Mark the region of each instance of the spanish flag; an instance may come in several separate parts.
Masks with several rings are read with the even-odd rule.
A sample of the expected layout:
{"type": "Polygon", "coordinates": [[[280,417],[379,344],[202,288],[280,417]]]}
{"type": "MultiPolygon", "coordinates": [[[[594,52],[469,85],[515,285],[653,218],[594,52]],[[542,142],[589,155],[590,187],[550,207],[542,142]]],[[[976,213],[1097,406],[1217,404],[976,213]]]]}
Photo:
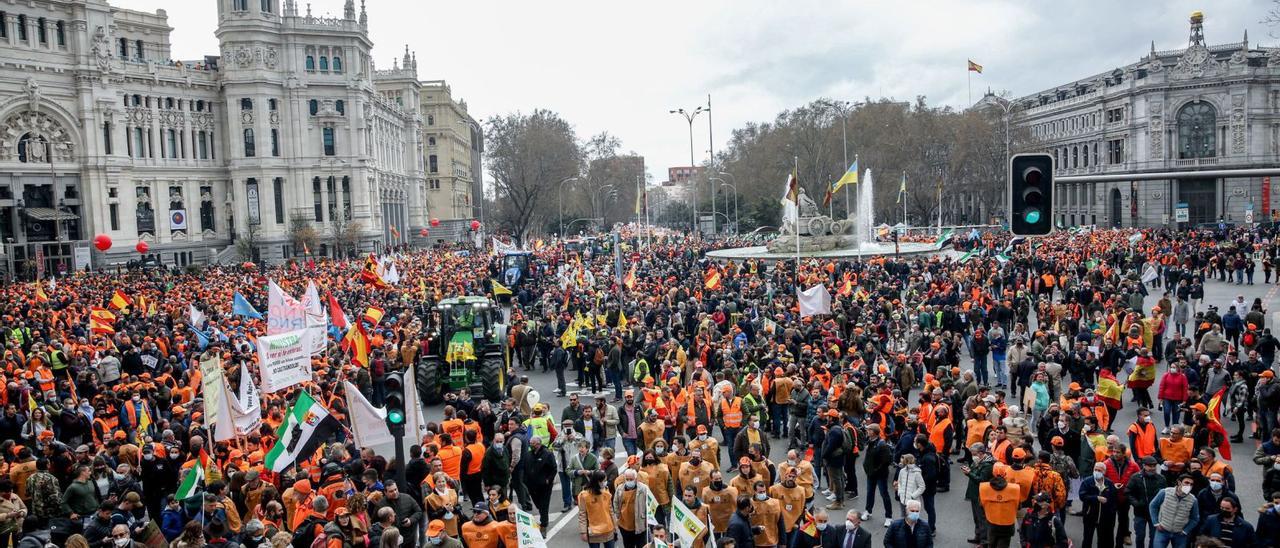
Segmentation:
{"type": "Polygon", "coordinates": [[[110,300],[110,306],[118,310],[124,310],[128,307],[133,304],[133,301],[120,290],[116,289],[114,292],[110,300]]]}
{"type": "Polygon", "coordinates": [[[137,429],[134,433],[136,442],[141,445],[145,440],[145,436],[153,423],[148,408],[149,406],[145,405],[141,405],[141,413],[138,420],[137,429]]]}
{"type": "Polygon", "coordinates": [[[980,74],[983,72],[983,66],[971,60],[967,60],[967,70],[972,72],[976,72],[980,74]]]}
{"type": "Polygon", "coordinates": [[[634,290],[637,281],[636,272],[636,266],[637,265],[633,264],[627,275],[624,277],[623,282],[624,287],[629,290],[634,290]]]}
{"type": "Polygon", "coordinates": [[[344,347],[351,351],[353,362],[363,367],[369,367],[369,356],[371,343],[361,324],[356,323],[348,330],[343,342],[344,347]]]}
{"type": "Polygon", "coordinates": [[[811,537],[818,537],[819,533],[816,526],[816,518],[810,513],[805,511],[803,524],[801,527],[801,531],[811,537]]]}
{"type": "Polygon", "coordinates": [[[1220,436],[1221,440],[1218,445],[1217,449],[1222,459],[1230,461],[1232,457],[1228,433],[1221,422],[1222,402],[1226,394],[1227,387],[1223,386],[1209,401],[1206,412],[1209,422],[1209,429],[1213,432],[1220,436]]]}
{"type": "Polygon", "coordinates": [[[1108,369],[1103,368],[1099,373],[1099,379],[1096,388],[1096,395],[1101,400],[1111,409],[1119,409],[1122,404],[1122,397],[1124,386],[1118,383],[1112,372],[1108,369]]]}
{"type": "Polygon", "coordinates": [[[43,289],[43,287],[37,284],[35,296],[37,302],[41,303],[45,303],[49,302],[49,298],[43,289]]]}
{"type": "Polygon", "coordinates": [[[91,332],[111,335],[115,334],[114,325],[116,318],[115,314],[105,308],[99,307],[91,307],[90,324],[91,332]]]}
{"type": "Polygon", "coordinates": [[[842,280],[837,291],[838,295],[844,297],[848,297],[852,295],[854,290],[854,286],[852,280],[852,272],[845,272],[842,276],[842,280]]]}
{"type": "Polygon", "coordinates": [[[363,319],[371,324],[372,327],[376,327],[383,318],[385,314],[385,310],[376,306],[369,306],[364,315],[363,319]]]}
{"type": "Polygon", "coordinates": [[[367,284],[371,284],[378,288],[384,288],[388,287],[386,283],[378,272],[378,265],[373,253],[369,253],[360,275],[361,280],[367,284]]]}
{"type": "Polygon", "coordinates": [[[709,290],[719,290],[722,286],[722,275],[719,269],[713,265],[704,273],[704,287],[709,290]]]}

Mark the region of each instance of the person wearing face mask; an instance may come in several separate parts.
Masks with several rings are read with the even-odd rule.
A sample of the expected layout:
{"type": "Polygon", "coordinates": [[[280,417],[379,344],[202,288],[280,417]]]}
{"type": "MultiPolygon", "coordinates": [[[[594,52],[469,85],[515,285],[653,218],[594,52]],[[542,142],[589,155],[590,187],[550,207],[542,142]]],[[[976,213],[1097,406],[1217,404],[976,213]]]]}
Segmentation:
{"type": "Polygon", "coordinates": [[[719,469],[719,458],[720,442],[710,435],[707,426],[701,424],[696,427],[693,439],[689,440],[687,447],[690,452],[699,451],[702,459],[710,463],[713,468],[719,469]]]}
{"type": "Polygon", "coordinates": [[[670,510],[670,504],[675,488],[671,472],[667,465],[661,461],[654,450],[650,450],[641,457],[641,472],[648,476],[647,484],[651,489],[658,504],[658,508],[656,512],[656,517],[660,523],[665,523],[667,514],[670,510]]]}
{"type": "Polygon", "coordinates": [[[461,542],[455,538],[456,534],[450,534],[447,529],[446,524],[440,520],[433,520],[428,524],[426,532],[427,545],[436,548],[462,548],[461,542]]]}
{"type": "Polygon", "coordinates": [[[933,529],[929,523],[921,519],[921,503],[916,500],[907,500],[904,504],[906,517],[892,521],[885,533],[884,544],[885,548],[931,548],[933,544],[933,529]]]}
{"type": "Polygon", "coordinates": [[[1184,474],[1178,478],[1178,484],[1161,490],[1150,503],[1149,510],[1152,520],[1157,525],[1153,548],[1165,548],[1171,544],[1178,548],[1186,548],[1201,519],[1197,502],[1192,493],[1193,479],[1190,475],[1184,474]]]}
{"type": "MultiPolygon", "coordinates": [[[[1243,519],[1240,513],[1241,506],[1237,500],[1228,498],[1220,501],[1218,512],[1210,516],[1205,520],[1205,524],[1201,529],[1201,535],[1218,539],[1228,546],[1236,547],[1257,546],[1257,539],[1253,526],[1243,519]]],[[[1274,542],[1273,538],[1266,542],[1274,542]]]]}
{"type": "MultiPolygon", "coordinates": [[[[703,525],[710,523],[710,508],[698,496],[698,490],[690,486],[683,491],[680,501],[689,511],[691,516],[700,521],[703,525]]],[[[705,548],[709,535],[709,531],[705,530],[690,542],[684,538],[684,545],[690,548],[705,548]]]]}
{"type": "Polygon", "coordinates": [[[1131,476],[1125,488],[1127,502],[1133,509],[1133,519],[1132,524],[1135,535],[1134,539],[1135,545],[1139,548],[1152,545],[1154,541],[1154,523],[1151,518],[1148,507],[1150,502],[1157,492],[1167,487],[1167,479],[1158,471],[1158,460],[1152,456],[1142,458],[1142,466],[1141,473],[1131,476]]]}
{"type": "Polygon", "coordinates": [[[678,483],[680,488],[691,486],[701,489],[710,483],[713,473],[720,473],[713,465],[702,458],[702,452],[691,448],[690,453],[690,460],[682,464],[677,474],[678,483]]]}
{"type": "Polygon", "coordinates": [[[789,546],[794,543],[799,531],[799,525],[805,513],[805,490],[797,482],[798,473],[794,468],[787,474],[782,476],[782,482],[768,487],[768,496],[780,503],[784,526],[782,530],[784,535],[782,541],[789,546]]]}
{"type": "Polygon", "coordinates": [[[1280,490],[1271,491],[1267,502],[1257,509],[1256,528],[1256,534],[1258,538],[1264,539],[1268,539],[1280,537],[1280,490]]]}
{"type": "Polygon", "coordinates": [[[1239,497],[1225,484],[1222,473],[1213,472],[1207,475],[1209,485],[1195,494],[1201,515],[1205,517],[1205,522],[1201,524],[1201,531],[1203,535],[1203,528],[1207,523],[1208,518],[1216,513],[1223,499],[1230,499],[1234,501],[1236,506],[1240,506],[1239,497]]]}
{"type": "Polygon", "coordinates": [[[461,535],[464,545],[468,548],[498,548],[502,543],[502,537],[498,526],[491,517],[487,503],[479,502],[473,508],[472,519],[462,526],[461,535]]]}
{"type": "Polygon", "coordinates": [[[1079,488],[1079,495],[1082,505],[1083,527],[1084,527],[1082,548],[1092,548],[1096,534],[1099,548],[1114,548],[1114,532],[1116,507],[1119,503],[1117,489],[1114,484],[1105,478],[1106,467],[1105,463],[1096,463],[1091,476],[1081,481],[1079,488]]]}
{"type": "MultiPolygon", "coordinates": [[[[723,480],[723,473],[717,470],[710,474],[710,483],[704,487],[700,488],[700,498],[706,504],[712,525],[716,531],[726,531],[729,526],[730,519],[735,510],[737,501],[741,493],[734,487],[727,485],[723,480]]],[[[685,485],[684,490],[692,488],[699,489],[696,485],[685,485]]]]}
{"type": "Polygon", "coordinates": [[[767,486],[764,481],[758,480],[751,486],[753,495],[751,499],[752,510],[751,517],[751,523],[755,528],[754,543],[755,547],[764,548],[778,546],[786,540],[783,536],[786,525],[784,521],[783,507],[781,501],[771,497],[767,491],[767,486]]]}
{"type": "Polygon", "coordinates": [[[1021,522],[1020,536],[1023,546],[1031,548],[1067,548],[1069,543],[1063,522],[1054,511],[1052,498],[1047,493],[1040,493],[1034,497],[1033,506],[1021,522]]]}
{"type": "Polygon", "coordinates": [[[582,541],[587,542],[590,548],[613,548],[617,529],[612,516],[613,494],[605,488],[605,475],[601,470],[590,471],[586,486],[577,496],[577,503],[580,510],[578,516],[579,533],[582,541]]]}
{"type": "Polygon", "coordinates": [[[614,520],[619,529],[623,542],[624,548],[639,548],[645,544],[646,520],[646,504],[650,491],[647,485],[639,482],[637,478],[637,471],[633,469],[628,469],[623,474],[624,481],[620,489],[615,492],[612,502],[612,509],[614,520]]]}
{"type": "Polygon", "coordinates": [[[1138,459],[1155,454],[1157,441],[1156,429],[1152,422],[1150,409],[1140,408],[1137,414],[1137,420],[1127,429],[1129,446],[1132,450],[1134,458],[1138,459]]]}

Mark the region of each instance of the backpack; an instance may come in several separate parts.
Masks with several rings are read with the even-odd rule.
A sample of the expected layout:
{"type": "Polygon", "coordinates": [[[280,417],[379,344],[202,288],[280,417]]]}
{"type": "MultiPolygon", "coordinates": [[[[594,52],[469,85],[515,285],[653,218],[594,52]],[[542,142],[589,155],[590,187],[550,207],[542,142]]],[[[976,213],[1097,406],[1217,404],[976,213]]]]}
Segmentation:
{"type": "Polygon", "coordinates": [[[851,454],[854,450],[854,446],[853,435],[849,427],[842,427],[843,439],[842,447],[841,448],[842,454],[851,454]]]}
{"type": "Polygon", "coordinates": [[[603,351],[600,347],[596,347],[593,359],[593,363],[598,366],[604,363],[605,356],[603,351]]]}

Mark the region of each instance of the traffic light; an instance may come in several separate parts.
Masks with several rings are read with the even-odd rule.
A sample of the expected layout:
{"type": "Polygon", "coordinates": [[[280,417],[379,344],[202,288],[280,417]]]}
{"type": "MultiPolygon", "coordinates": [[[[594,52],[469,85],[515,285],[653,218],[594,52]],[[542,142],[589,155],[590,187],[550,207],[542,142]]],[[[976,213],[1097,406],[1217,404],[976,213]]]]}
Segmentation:
{"type": "Polygon", "coordinates": [[[383,379],[385,394],[385,401],[387,414],[386,421],[390,428],[403,430],[406,416],[405,401],[404,373],[400,371],[392,371],[386,373],[383,379]]]}
{"type": "Polygon", "coordinates": [[[1010,226],[1013,234],[1024,236],[1041,236],[1050,234],[1053,229],[1053,167],[1053,157],[1048,154],[1019,154],[1012,157],[1010,163],[1010,226]]]}

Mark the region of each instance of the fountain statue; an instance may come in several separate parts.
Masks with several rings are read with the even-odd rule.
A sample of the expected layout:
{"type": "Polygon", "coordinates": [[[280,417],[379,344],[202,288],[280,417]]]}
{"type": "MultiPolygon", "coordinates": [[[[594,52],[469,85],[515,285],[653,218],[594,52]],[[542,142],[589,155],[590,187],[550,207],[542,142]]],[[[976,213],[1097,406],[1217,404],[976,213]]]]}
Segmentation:
{"type": "Polygon", "coordinates": [[[859,209],[857,217],[851,213],[847,220],[835,220],[821,213],[816,203],[808,197],[803,187],[799,189],[798,204],[792,204],[787,200],[783,200],[784,220],[778,237],[766,244],[769,253],[807,253],[847,249],[857,250],[871,237],[873,224],[871,199],[871,180],[869,169],[859,188],[859,209]]]}

